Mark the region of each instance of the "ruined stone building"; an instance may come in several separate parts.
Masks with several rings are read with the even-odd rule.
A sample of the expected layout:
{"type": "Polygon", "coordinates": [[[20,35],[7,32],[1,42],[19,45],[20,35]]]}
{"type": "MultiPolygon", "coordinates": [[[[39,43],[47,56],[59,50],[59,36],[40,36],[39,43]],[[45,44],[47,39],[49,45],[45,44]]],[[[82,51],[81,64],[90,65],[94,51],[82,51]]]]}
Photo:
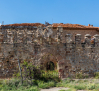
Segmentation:
{"type": "Polygon", "coordinates": [[[77,72],[81,72],[91,74],[94,72],[95,72],[99,71],[99,46],[99,27],[94,27],[89,25],[87,26],[76,24],[61,24],[63,23],[58,24],[54,24],[46,26],[44,24],[36,23],[25,23],[21,24],[16,24],[2,25],[0,28],[0,77],[8,77],[12,76],[13,73],[18,71],[18,67],[17,69],[18,63],[18,59],[19,59],[21,63],[25,60],[33,64],[34,65],[38,65],[41,69],[48,70],[58,70],[62,77],[66,77],[74,75],[77,72]]]}

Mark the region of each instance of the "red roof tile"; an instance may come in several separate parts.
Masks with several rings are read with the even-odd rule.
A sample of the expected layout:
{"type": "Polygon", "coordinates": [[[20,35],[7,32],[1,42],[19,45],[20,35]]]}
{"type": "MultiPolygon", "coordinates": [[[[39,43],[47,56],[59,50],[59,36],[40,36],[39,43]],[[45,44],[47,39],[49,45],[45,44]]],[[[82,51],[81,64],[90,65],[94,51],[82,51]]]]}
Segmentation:
{"type": "Polygon", "coordinates": [[[44,24],[38,23],[23,23],[19,24],[14,24],[2,25],[0,26],[37,26],[41,25],[42,26],[46,26],[44,24]]]}
{"type": "Polygon", "coordinates": [[[80,29],[78,28],[82,29],[80,28],[85,29],[97,29],[98,31],[99,27],[87,26],[76,24],[70,24],[66,23],[68,24],[59,23],[55,23],[51,26],[53,26],[53,28],[55,28],[59,26],[63,26],[61,27],[66,28],[76,29],[74,28],[78,29],[76,28],[80,29]]]}
{"type": "MultiPolygon", "coordinates": [[[[87,26],[82,25],[78,24],[72,24],[66,23],[68,24],[59,23],[56,23],[52,24],[53,29],[54,28],[58,28],[56,27],[61,26],[64,28],[71,29],[94,29],[99,31],[99,27],[87,26]]],[[[39,23],[23,23],[19,24],[15,24],[1,25],[0,29],[2,26],[37,26],[42,25],[40,26],[47,27],[43,24],[39,23]]]]}

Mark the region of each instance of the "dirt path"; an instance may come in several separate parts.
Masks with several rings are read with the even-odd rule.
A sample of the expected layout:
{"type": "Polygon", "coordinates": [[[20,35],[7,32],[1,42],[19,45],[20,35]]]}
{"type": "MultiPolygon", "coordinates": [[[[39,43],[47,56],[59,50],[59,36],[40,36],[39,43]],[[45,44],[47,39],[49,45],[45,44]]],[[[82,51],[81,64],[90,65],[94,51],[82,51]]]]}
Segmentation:
{"type": "MultiPolygon", "coordinates": [[[[54,88],[45,89],[41,89],[41,91],[54,91],[67,90],[71,88],[59,87],[52,87],[54,88]]],[[[79,91],[89,91],[87,90],[76,90],[79,91]]]]}
{"type": "Polygon", "coordinates": [[[54,88],[46,89],[41,89],[41,91],[55,91],[64,90],[68,90],[70,88],[60,87],[52,87],[54,88]]]}

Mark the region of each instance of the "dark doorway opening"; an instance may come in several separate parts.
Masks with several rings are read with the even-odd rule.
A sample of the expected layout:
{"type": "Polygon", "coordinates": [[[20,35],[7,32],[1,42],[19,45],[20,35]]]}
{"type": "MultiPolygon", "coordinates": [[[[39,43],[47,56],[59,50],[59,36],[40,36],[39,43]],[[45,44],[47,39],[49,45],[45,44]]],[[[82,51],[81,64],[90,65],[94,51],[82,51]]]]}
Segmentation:
{"type": "Polygon", "coordinates": [[[46,69],[51,71],[55,69],[55,66],[53,62],[51,61],[49,62],[47,62],[46,69]]]}

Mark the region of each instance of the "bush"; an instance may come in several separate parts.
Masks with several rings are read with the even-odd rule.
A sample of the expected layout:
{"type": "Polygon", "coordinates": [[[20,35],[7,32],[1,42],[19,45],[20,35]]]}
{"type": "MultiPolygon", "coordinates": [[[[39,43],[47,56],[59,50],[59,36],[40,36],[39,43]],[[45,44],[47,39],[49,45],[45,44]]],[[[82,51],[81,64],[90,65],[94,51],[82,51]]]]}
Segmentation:
{"type": "Polygon", "coordinates": [[[91,84],[93,83],[89,84],[88,84],[87,88],[88,90],[92,90],[95,89],[95,84],[91,84]]]}
{"type": "Polygon", "coordinates": [[[40,88],[44,88],[42,89],[47,88],[54,87],[55,86],[55,82],[51,81],[47,82],[44,82],[42,81],[38,83],[38,87],[40,88]]]}
{"type": "Polygon", "coordinates": [[[89,78],[89,74],[84,73],[80,72],[78,73],[76,73],[75,78],[78,79],[89,78]]]}
{"type": "MultiPolygon", "coordinates": [[[[26,85],[22,85],[20,84],[20,80],[16,79],[9,79],[11,80],[5,79],[7,80],[0,81],[0,85],[1,83],[0,87],[0,91],[40,91],[40,89],[36,86],[34,85],[32,86],[28,84],[26,85]]],[[[24,84],[26,83],[24,82],[23,82],[24,84]]]]}
{"type": "Polygon", "coordinates": [[[74,88],[78,90],[85,90],[86,88],[87,87],[83,84],[79,85],[75,85],[74,88]]]}
{"type": "Polygon", "coordinates": [[[78,72],[80,73],[76,73],[76,79],[82,79],[83,77],[82,72],[78,72]]]}
{"type": "MultiPolygon", "coordinates": [[[[42,70],[38,67],[35,66],[30,63],[29,63],[24,60],[24,63],[21,64],[22,76],[24,80],[29,80],[36,79],[40,79],[42,75],[42,70]]],[[[17,78],[15,77],[20,78],[20,72],[13,74],[14,77],[17,78]]]]}
{"type": "Polygon", "coordinates": [[[42,70],[41,72],[40,68],[33,65],[32,64],[25,61],[24,62],[22,65],[22,69],[23,71],[22,72],[23,78],[27,79],[31,79],[29,80],[34,79],[39,79],[41,76],[42,70]]]}
{"type": "Polygon", "coordinates": [[[58,87],[72,87],[72,85],[74,81],[75,80],[73,80],[69,78],[65,79],[55,85],[58,87]]]}
{"type": "Polygon", "coordinates": [[[69,78],[66,79],[62,81],[64,82],[62,83],[66,84],[71,82],[73,81],[69,78]]]}
{"type": "Polygon", "coordinates": [[[59,82],[61,80],[58,75],[58,72],[56,71],[43,71],[41,78],[42,77],[41,79],[47,82],[48,81],[54,80],[52,81],[56,82],[59,82]]]}
{"type": "MultiPolygon", "coordinates": [[[[46,71],[42,70],[38,67],[36,67],[29,63],[25,61],[24,60],[24,64],[23,62],[21,66],[22,70],[23,82],[23,86],[34,85],[36,85],[37,87],[38,83],[40,87],[41,85],[43,89],[43,86],[44,86],[46,87],[44,88],[49,87],[50,87],[54,85],[61,80],[58,75],[58,71],[46,71]],[[43,84],[42,81],[44,82],[44,85],[43,84]],[[40,85],[39,83],[40,81],[41,83],[40,85]],[[48,85],[47,83],[48,81],[48,85]]],[[[15,77],[21,78],[20,77],[19,73],[16,73],[15,77]]]]}
{"type": "Polygon", "coordinates": [[[99,77],[99,72],[95,72],[97,73],[94,73],[96,79],[98,79],[99,77]]]}

